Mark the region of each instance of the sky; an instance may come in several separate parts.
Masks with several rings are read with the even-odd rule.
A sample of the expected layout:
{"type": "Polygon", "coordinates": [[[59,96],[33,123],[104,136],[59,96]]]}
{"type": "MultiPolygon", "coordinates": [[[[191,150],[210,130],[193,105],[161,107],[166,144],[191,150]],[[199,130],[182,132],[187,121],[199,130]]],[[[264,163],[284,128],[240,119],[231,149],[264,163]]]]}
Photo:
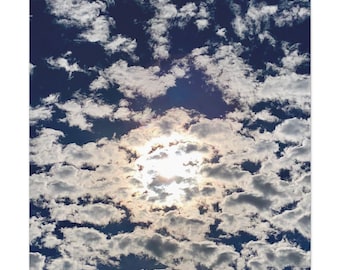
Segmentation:
{"type": "Polygon", "coordinates": [[[30,210],[30,269],[256,269],[271,268],[278,269],[310,269],[310,219],[311,215],[310,154],[310,6],[308,1],[258,2],[208,1],[199,3],[178,1],[30,1],[30,177],[29,188],[30,210]]]}
{"type": "Polygon", "coordinates": [[[287,10],[295,8],[280,4],[251,2],[249,6],[244,7],[228,2],[225,15],[211,2],[199,5],[180,3],[136,2],[134,8],[119,3],[79,1],[78,9],[68,9],[68,5],[32,1],[31,5],[30,150],[30,244],[32,269],[57,269],[62,266],[74,269],[153,269],[260,269],[264,266],[290,269],[288,265],[305,269],[310,265],[310,232],[308,227],[310,210],[310,112],[309,39],[300,35],[281,36],[280,30],[290,31],[301,28],[308,32],[308,3],[293,3],[300,7],[301,20],[287,15],[287,10]],[[189,41],[184,38],[191,34],[189,41]]]}

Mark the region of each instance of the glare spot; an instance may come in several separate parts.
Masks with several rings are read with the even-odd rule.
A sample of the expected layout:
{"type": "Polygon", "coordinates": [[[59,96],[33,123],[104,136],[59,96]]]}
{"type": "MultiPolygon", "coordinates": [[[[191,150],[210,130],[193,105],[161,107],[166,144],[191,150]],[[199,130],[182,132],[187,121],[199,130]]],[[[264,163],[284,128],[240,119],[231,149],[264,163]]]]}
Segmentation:
{"type": "Polygon", "coordinates": [[[201,179],[199,171],[203,160],[202,150],[195,138],[186,135],[176,134],[172,134],[171,136],[167,136],[156,138],[149,142],[144,146],[138,149],[139,157],[136,161],[137,172],[136,177],[143,185],[143,193],[147,195],[148,199],[156,202],[162,205],[167,205],[180,204],[185,196],[186,191],[194,189],[201,179]]]}

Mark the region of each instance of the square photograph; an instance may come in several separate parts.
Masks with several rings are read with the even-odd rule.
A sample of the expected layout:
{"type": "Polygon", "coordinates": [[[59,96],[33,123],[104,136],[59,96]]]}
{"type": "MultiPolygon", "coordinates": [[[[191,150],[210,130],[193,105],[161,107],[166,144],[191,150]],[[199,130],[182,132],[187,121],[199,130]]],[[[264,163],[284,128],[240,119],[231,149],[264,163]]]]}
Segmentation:
{"type": "Polygon", "coordinates": [[[179,0],[30,0],[29,37],[30,82],[29,119],[30,126],[29,153],[30,172],[29,179],[29,244],[30,270],[152,270],[156,269],[179,270],[282,270],[311,269],[311,143],[310,0],[251,1],[223,0],[187,1],[179,0]]]}

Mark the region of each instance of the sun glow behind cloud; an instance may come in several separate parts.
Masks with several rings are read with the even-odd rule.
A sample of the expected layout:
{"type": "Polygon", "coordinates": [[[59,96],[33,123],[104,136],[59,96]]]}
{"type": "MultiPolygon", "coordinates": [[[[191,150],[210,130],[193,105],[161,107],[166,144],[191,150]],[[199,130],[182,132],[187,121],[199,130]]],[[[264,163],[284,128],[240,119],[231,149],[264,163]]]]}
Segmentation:
{"type": "Polygon", "coordinates": [[[154,139],[149,142],[139,150],[140,157],[136,160],[137,172],[136,178],[143,184],[144,193],[148,194],[148,199],[153,200],[158,203],[164,205],[180,204],[181,200],[185,194],[184,190],[189,189],[195,189],[201,180],[200,169],[204,159],[202,151],[199,147],[197,139],[182,134],[174,133],[172,135],[159,137],[154,139]]]}

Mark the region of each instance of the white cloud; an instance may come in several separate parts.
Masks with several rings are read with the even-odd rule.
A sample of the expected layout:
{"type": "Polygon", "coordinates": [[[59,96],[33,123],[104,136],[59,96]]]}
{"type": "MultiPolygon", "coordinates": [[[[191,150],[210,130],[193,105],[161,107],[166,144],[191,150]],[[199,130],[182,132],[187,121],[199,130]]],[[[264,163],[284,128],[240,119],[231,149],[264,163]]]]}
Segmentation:
{"type": "Polygon", "coordinates": [[[106,225],[110,223],[116,223],[121,221],[125,216],[124,211],[120,210],[115,207],[111,205],[100,203],[96,203],[98,204],[94,204],[82,206],[72,204],[68,205],[59,204],[52,208],[51,213],[51,217],[57,220],[68,220],[80,224],[85,223],[89,223],[97,225],[106,225]]]}
{"type": "Polygon", "coordinates": [[[196,18],[197,18],[195,22],[198,29],[200,31],[208,27],[209,25],[209,13],[207,9],[207,8],[204,3],[201,3],[199,9],[198,13],[196,14],[196,18]]]}
{"type": "Polygon", "coordinates": [[[191,20],[191,19],[195,18],[195,23],[199,31],[208,27],[209,23],[209,13],[206,4],[202,3],[200,4],[199,9],[195,3],[191,2],[187,3],[177,10],[175,5],[171,4],[166,0],[162,1],[152,1],[152,3],[156,9],[156,16],[148,21],[149,25],[149,29],[148,30],[151,36],[151,40],[150,44],[153,50],[153,57],[156,59],[168,59],[170,46],[169,33],[170,28],[177,26],[180,28],[184,28],[191,20]]]}
{"type": "Polygon", "coordinates": [[[51,249],[58,248],[58,247],[62,242],[62,240],[58,239],[58,237],[52,232],[50,232],[46,234],[42,240],[42,243],[45,248],[49,248],[51,249]]]}
{"type": "Polygon", "coordinates": [[[226,29],[224,28],[219,28],[216,32],[217,35],[221,37],[226,37],[226,29]]]}
{"type": "Polygon", "coordinates": [[[129,109],[126,104],[126,106],[119,104],[121,105],[113,114],[111,118],[112,120],[117,119],[124,121],[134,121],[139,123],[144,124],[148,123],[155,115],[151,108],[146,108],[142,111],[136,111],[129,109]]]}
{"type": "Polygon", "coordinates": [[[113,118],[118,119],[125,121],[129,121],[131,118],[132,113],[129,108],[125,107],[121,107],[117,109],[118,110],[114,112],[113,117],[113,118]]]}
{"type": "Polygon", "coordinates": [[[150,108],[146,108],[142,111],[138,112],[134,112],[132,116],[132,119],[136,122],[138,122],[142,124],[146,124],[152,120],[155,116],[155,112],[150,108]]]}
{"type": "Polygon", "coordinates": [[[29,70],[31,77],[33,75],[35,67],[37,66],[33,65],[35,64],[29,63],[29,70]]]}
{"type": "MultiPolygon", "coordinates": [[[[289,126],[307,127],[309,123],[304,120],[292,119],[282,123],[271,137],[264,134],[253,134],[253,138],[245,137],[237,132],[242,130],[242,125],[229,119],[209,119],[182,109],[172,109],[161,116],[154,118],[147,124],[131,131],[119,139],[105,139],[80,146],[74,144],[62,145],[57,143],[57,138],[61,133],[49,131],[47,139],[43,131],[40,136],[34,139],[32,161],[39,165],[48,164],[51,160],[40,158],[46,156],[53,156],[54,164],[48,172],[31,175],[31,199],[37,199],[41,193],[46,199],[53,218],[57,220],[67,220],[81,224],[85,222],[104,226],[112,222],[118,222],[126,215],[111,204],[95,203],[93,198],[108,198],[130,210],[130,222],[139,223],[151,223],[148,228],[136,227],[133,232],[119,233],[108,239],[104,233],[91,228],[65,228],[62,243],[56,242],[50,233],[43,234],[45,245],[56,246],[62,254],[69,253],[71,257],[80,262],[89,263],[95,267],[97,259],[107,261],[109,256],[117,257],[130,254],[146,254],[171,268],[182,267],[194,268],[198,263],[214,269],[225,269],[235,263],[256,266],[256,262],[262,262],[266,265],[273,265],[271,261],[262,256],[263,247],[270,251],[274,246],[262,241],[270,234],[296,229],[306,237],[310,236],[308,216],[310,212],[307,192],[310,184],[304,173],[294,168],[293,173],[302,175],[291,183],[278,180],[277,167],[265,165],[271,163],[278,164],[279,160],[283,159],[281,166],[288,163],[290,151],[285,151],[280,159],[275,156],[278,147],[274,141],[280,136],[288,137],[294,133],[289,126]],[[139,171],[144,169],[137,165],[140,156],[166,152],[165,147],[177,147],[178,152],[199,153],[203,158],[201,170],[204,177],[185,190],[183,201],[172,210],[164,211],[160,200],[150,198],[152,185],[146,191],[139,171]],[[236,236],[241,230],[256,236],[258,245],[245,244],[242,252],[258,252],[258,256],[253,255],[245,260],[240,260],[240,255],[231,246],[215,244],[211,238],[205,238],[216,218],[222,220],[217,228],[236,236]],[[262,165],[258,175],[253,175],[241,169],[240,164],[245,160],[260,161],[262,165]],[[90,204],[83,206],[72,204],[67,206],[57,202],[58,198],[67,197],[73,202],[87,194],[91,195],[90,204]],[[272,209],[276,211],[294,201],[299,201],[296,208],[274,215],[272,209]],[[218,163],[211,163],[215,155],[220,155],[218,163]],[[206,208],[206,213],[200,215],[199,206],[206,208]],[[173,259],[183,257],[175,267],[173,259]],[[83,165],[92,166],[92,171],[82,167],[83,165]],[[161,138],[170,138],[174,136],[171,141],[162,141],[161,138]],[[220,211],[216,211],[215,203],[219,203],[220,211]],[[182,136],[176,138],[174,131],[182,136]]],[[[296,260],[287,252],[277,245],[274,249],[278,260],[274,267],[281,266],[291,260],[298,267],[308,264],[308,257],[301,249],[288,245],[284,246],[300,254],[296,260]]],[[[51,269],[65,263],[66,257],[51,261],[51,269]]],[[[119,103],[119,109],[128,108],[129,102],[123,99],[119,103]]],[[[268,112],[264,111],[257,116],[272,119],[268,112]]],[[[306,128],[300,139],[309,133],[306,128]]],[[[159,193],[160,197],[169,195],[159,193]]]]}
{"type": "Polygon", "coordinates": [[[109,87],[109,81],[106,79],[105,74],[104,72],[99,72],[100,76],[90,84],[90,90],[104,89],[108,89],[109,87]]]}
{"type": "Polygon", "coordinates": [[[70,126],[76,126],[83,130],[91,130],[93,124],[87,120],[86,116],[87,117],[96,118],[94,119],[103,118],[109,118],[112,114],[114,106],[112,105],[104,104],[100,101],[94,101],[90,98],[84,98],[80,97],[80,99],[76,100],[72,99],[62,104],[57,102],[56,106],[60,109],[66,112],[66,118],[59,120],[64,122],[68,122],[70,126]]]}
{"type": "Polygon", "coordinates": [[[58,22],[66,26],[75,26],[81,29],[79,36],[90,42],[99,42],[106,43],[110,36],[110,27],[115,25],[115,21],[110,17],[101,14],[105,12],[107,7],[110,3],[105,3],[101,1],[74,0],[57,0],[55,1],[47,0],[50,10],[50,12],[58,18],[58,22]]]}
{"type": "MultiPolygon", "coordinates": [[[[55,59],[51,57],[47,59],[47,63],[54,68],[60,69],[64,69],[65,71],[69,73],[69,77],[71,77],[73,72],[85,72],[84,70],[79,67],[78,63],[76,63],[70,64],[68,60],[69,59],[67,59],[63,57],[59,57],[55,59]]],[[[66,57],[71,54],[65,54],[66,57]]]]}
{"type": "Polygon", "coordinates": [[[310,252],[306,252],[294,246],[287,241],[280,241],[282,242],[275,243],[271,245],[267,245],[263,242],[251,242],[246,245],[246,249],[245,253],[249,251],[249,255],[244,257],[249,261],[245,264],[252,269],[263,269],[263,267],[273,267],[278,269],[282,269],[288,266],[291,266],[297,268],[304,268],[309,267],[310,257],[310,252]],[[258,255],[255,258],[252,254],[255,249],[258,255]]]}
{"type": "Polygon", "coordinates": [[[311,156],[311,152],[310,151],[311,147],[311,143],[310,138],[306,138],[296,146],[288,147],[285,151],[286,156],[290,158],[291,160],[306,161],[310,160],[311,156]]]}
{"type": "Polygon", "coordinates": [[[305,139],[309,139],[310,137],[310,122],[307,120],[299,119],[295,118],[291,118],[286,120],[281,124],[276,127],[274,132],[274,136],[278,139],[283,142],[301,142],[305,139]]]}
{"type": "Polygon", "coordinates": [[[276,45],[276,41],[273,37],[268,31],[264,31],[264,32],[258,34],[258,37],[261,43],[265,40],[268,40],[269,44],[274,47],[276,45]]]}
{"type": "Polygon", "coordinates": [[[29,257],[30,264],[29,269],[32,270],[42,270],[44,266],[45,256],[44,256],[37,252],[30,252],[30,259],[29,257]]]}
{"type": "MultiPolygon", "coordinates": [[[[175,86],[177,74],[170,73],[162,75],[159,75],[160,69],[158,66],[152,66],[148,68],[144,68],[139,66],[128,66],[127,62],[120,60],[113,64],[102,72],[98,78],[91,83],[90,88],[92,90],[97,90],[99,86],[107,90],[109,81],[111,84],[115,83],[119,85],[118,90],[124,94],[127,98],[134,98],[139,95],[151,99],[155,98],[162,95],[165,95],[168,88],[175,86]]],[[[182,76],[182,73],[177,75],[182,76]]]]}
{"type": "Polygon", "coordinates": [[[207,7],[204,2],[202,3],[200,3],[199,10],[198,14],[197,12],[197,17],[204,18],[208,18],[210,14],[209,13],[207,7]]]}
{"type": "Polygon", "coordinates": [[[156,14],[153,18],[148,21],[149,27],[148,31],[151,36],[151,45],[154,51],[152,56],[156,59],[166,59],[169,57],[169,53],[168,53],[170,45],[169,44],[168,30],[170,26],[170,21],[174,19],[177,15],[177,10],[175,5],[169,4],[167,0],[163,0],[161,1],[152,1],[152,3],[156,9],[156,14]]]}
{"type": "Polygon", "coordinates": [[[274,17],[279,7],[273,5],[267,6],[262,4],[258,6],[250,5],[244,17],[241,17],[235,9],[236,13],[236,17],[232,23],[235,33],[242,39],[249,35],[257,35],[263,31],[267,30],[269,20],[274,17]]]}
{"type": "Polygon", "coordinates": [[[52,105],[58,102],[60,94],[58,93],[55,93],[51,94],[48,96],[42,99],[42,103],[46,105],[52,105]]]}
{"type": "Polygon", "coordinates": [[[288,210],[280,214],[279,214],[272,218],[272,222],[279,230],[288,231],[292,231],[296,230],[303,235],[307,239],[311,239],[311,225],[310,220],[311,212],[310,205],[311,207],[310,188],[310,176],[303,176],[299,181],[299,189],[302,188],[305,193],[300,197],[296,209],[288,210]],[[309,193],[305,191],[309,189],[309,193]]]}
{"type": "Polygon", "coordinates": [[[232,24],[235,32],[239,37],[244,38],[244,33],[248,30],[246,25],[241,16],[236,16],[232,24]]]}
{"type": "Polygon", "coordinates": [[[177,17],[178,17],[178,21],[177,23],[180,28],[182,28],[195,16],[197,11],[197,7],[196,4],[191,2],[192,3],[187,3],[183,6],[182,6],[178,12],[177,17]]]}
{"type": "Polygon", "coordinates": [[[93,124],[87,121],[85,116],[82,111],[82,106],[76,102],[74,101],[67,101],[66,103],[62,104],[57,104],[57,107],[62,110],[66,111],[66,116],[65,118],[60,120],[62,122],[68,122],[68,123],[71,127],[74,126],[78,127],[82,130],[91,130],[93,124]]]}
{"type": "Polygon", "coordinates": [[[75,261],[73,259],[65,258],[61,257],[61,258],[54,259],[48,262],[47,265],[46,269],[51,270],[57,270],[61,269],[65,270],[78,269],[91,270],[95,270],[96,268],[95,266],[87,265],[86,264],[83,260],[75,261]]]}
{"type": "Polygon", "coordinates": [[[135,56],[134,56],[134,52],[137,46],[137,44],[136,40],[133,40],[129,38],[123,36],[119,34],[115,37],[113,37],[112,41],[108,43],[105,45],[105,49],[113,54],[117,52],[125,52],[134,57],[135,58],[137,57],[135,56]]]}
{"type": "Polygon", "coordinates": [[[34,125],[38,123],[39,121],[44,120],[48,120],[52,118],[53,110],[51,106],[48,107],[44,106],[38,106],[34,107],[34,108],[30,106],[29,109],[29,113],[30,125],[34,125]]]}
{"type": "Polygon", "coordinates": [[[192,52],[193,61],[196,68],[202,70],[208,77],[208,82],[217,86],[223,94],[223,97],[227,104],[233,102],[233,99],[238,99],[242,105],[251,102],[254,98],[254,94],[257,88],[257,84],[251,69],[248,65],[244,63],[243,59],[239,57],[242,51],[240,44],[233,44],[231,45],[221,45],[218,47],[213,55],[208,55],[206,48],[195,49],[192,52]]]}
{"type": "Polygon", "coordinates": [[[299,108],[307,112],[311,111],[310,110],[310,76],[306,75],[301,75],[294,73],[284,74],[286,75],[272,76],[267,76],[263,84],[259,85],[259,90],[257,94],[259,98],[261,97],[264,99],[281,100],[283,101],[288,100],[291,105],[299,108]]]}
{"type": "Polygon", "coordinates": [[[85,0],[75,0],[77,1],[69,0],[46,0],[51,10],[51,13],[59,18],[59,22],[63,24],[70,25],[74,25],[80,27],[86,27],[92,24],[96,19],[99,16],[100,12],[105,11],[106,6],[103,2],[99,1],[90,2],[85,0]]]}
{"type": "Polygon", "coordinates": [[[282,48],[286,56],[281,59],[281,60],[283,67],[280,71],[281,74],[289,73],[291,72],[295,72],[296,68],[303,63],[309,61],[309,57],[305,54],[299,54],[299,52],[295,45],[290,47],[288,43],[283,43],[283,44],[282,48]]]}
{"type": "Polygon", "coordinates": [[[60,131],[48,128],[44,128],[39,131],[39,136],[30,140],[30,160],[34,162],[35,164],[40,165],[51,164],[59,162],[63,159],[61,159],[62,145],[58,144],[58,140],[60,137],[64,137],[64,133],[60,131]]]}
{"type": "Polygon", "coordinates": [[[92,23],[91,28],[80,34],[80,36],[84,38],[90,42],[105,42],[109,39],[110,35],[110,26],[115,24],[114,23],[113,19],[109,20],[104,16],[100,16],[95,19],[94,19],[92,23]]]}
{"type": "Polygon", "coordinates": [[[36,243],[37,240],[47,234],[53,232],[55,228],[55,224],[48,223],[44,218],[40,217],[34,217],[36,216],[32,217],[31,217],[29,221],[29,229],[30,227],[29,234],[29,238],[30,244],[32,244],[36,243]]]}
{"type": "MultiPolygon", "coordinates": [[[[297,74],[290,71],[285,67],[281,68],[276,67],[279,75],[266,77],[263,83],[256,81],[255,74],[251,67],[245,63],[243,59],[239,57],[243,48],[238,44],[227,45],[223,45],[216,48],[216,52],[212,55],[207,54],[207,48],[201,48],[193,50],[191,54],[195,67],[203,71],[208,77],[208,82],[216,85],[223,94],[223,97],[227,104],[232,103],[236,100],[244,107],[239,110],[245,110],[247,105],[252,105],[263,100],[278,100],[284,102],[289,101],[291,107],[299,108],[306,112],[310,112],[310,76],[297,74]]],[[[295,57],[299,54],[294,52],[294,55],[285,61],[287,66],[294,67],[301,62],[302,57],[306,60],[307,56],[295,57]]]]}
{"type": "Polygon", "coordinates": [[[259,112],[254,115],[254,118],[257,119],[264,121],[273,122],[275,122],[279,120],[279,118],[273,115],[267,110],[263,110],[259,112]]]}
{"type": "Polygon", "coordinates": [[[281,11],[280,12],[275,18],[275,24],[280,27],[284,27],[285,25],[292,26],[294,22],[299,22],[303,21],[309,17],[310,17],[310,9],[306,7],[301,7],[298,5],[293,5],[296,3],[292,2],[288,2],[289,6],[289,9],[285,9],[281,11]]]}
{"type": "Polygon", "coordinates": [[[208,27],[209,23],[207,19],[197,19],[199,20],[195,20],[197,21],[195,22],[198,29],[199,30],[203,30],[208,27]]]}

